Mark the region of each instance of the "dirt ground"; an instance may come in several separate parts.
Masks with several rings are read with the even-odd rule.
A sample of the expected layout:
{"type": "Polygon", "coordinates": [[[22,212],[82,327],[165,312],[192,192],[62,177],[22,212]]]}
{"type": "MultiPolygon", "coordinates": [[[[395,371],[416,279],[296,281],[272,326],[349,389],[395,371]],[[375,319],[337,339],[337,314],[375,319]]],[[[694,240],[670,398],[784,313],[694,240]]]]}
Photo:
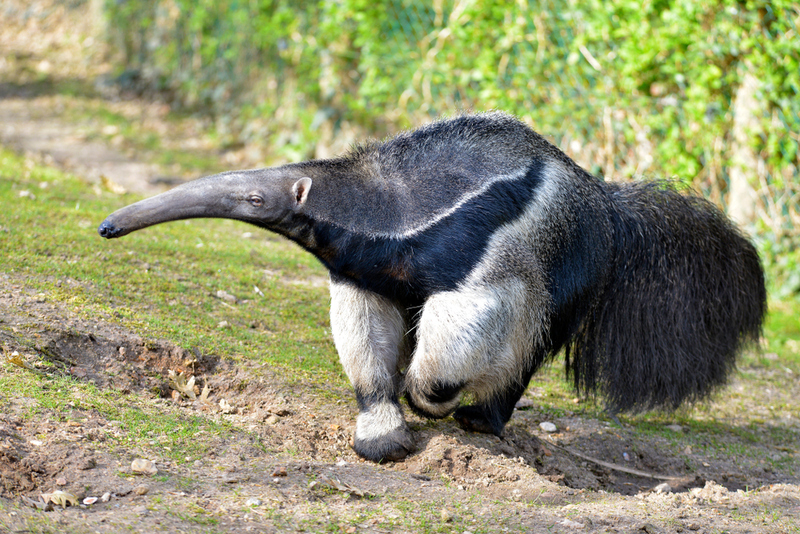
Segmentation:
{"type": "MultiPolygon", "coordinates": [[[[328,529],[342,522],[342,532],[415,531],[402,521],[409,501],[432,508],[434,530],[461,532],[508,531],[595,532],[788,532],[798,524],[787,517],[800,514],[798,478],[774,473],[756,459],[722,458],[693,453],[690,465],[662,440],[643,437],[625,427],[571,415],[553,420],[560,430],[546,437],[537,425],[541,420],[530,391],[510,423],[506,438],[464,433],[451,421],[431,423],[411,417],[420,451],[398,464],[376,465],[357,459],[349,444],[354,425],[355,402],[330,403],[313,394],[314,388],[287,388],[279,377],[208,355],[194,355],[165,341],[144,339],[110,323],[82,320],[61,306],[25,292],[11,275],[0,276],[0,343],[23,354],[33,352],[65,367],[63,373],[119,392],[121,400],[133,395],[184,413],[226,420],[235,428],[233,440],[207,436],[213,452],[188,464],[153,457],[160,476],[132,475],[131,462],[149,449],[121,451],[106,444],[118,432],[117,423],[78,405],[65,417],[54,414],[31,420],[18,415],[36,401],[21,395],[2,398],[0,437],[0,528],[26,533],[41,513],[68,532],[267,532],[328,529]],[[192,371],[220,398],[224,397],[239,413],[228,414],[197,401],[171,399],[168,371],[192,371]],[[80,500],[109,494],[110,501],[43,511],[35,507],[40,495],[58,490],[70,492],[80,500]],[[667,481],[630,474],[587,460],[575,453],[620,464],[624,468],[673,477],[667,481]],[[197,511],[215,519],[211,525],[197,524],[197,511]],[[776,510],[785,520],[772,522],[776,510]]],[[[776,454],[765,447],[764,455],[776,454]]]]}
{"type": "MultiPolygon", "coordinates": [[[[450,419],[432,423],[409,416],[419,450],[400,464],[375,465],[358,459],[350,447],[356,412],[355,401],[347,390],[336,394],[347,401],[332,402],[313,387],[288,387],[281,376],[226,360],[224,356],[189,353],[165,340],[145,339],[112,322],[83,320],[65,307],[26,291],[23,280],[0,270],[0,346],[61,365],[64,374],[117,393],[121,402],[134,397],[182,414],[224,421],[232,427],[233,437],[198,436],[211,444],[211,455],[179,463],[152,456],[159,476],[133,474],[130,462],[147,454],[148,448],[125,451],[108,445],[119,432],[118,423],[77,404],[67,418],[43,407],[44,416],[31,420],[20,415],[36,401],[21,394],[0,399],[0,532],[281,532],[285,531],[410,532],[420,529],[448,532],[797,532],[800,524],[800,473],[773,472],[763,458],[799,456],[797,450],[776,450],[765,444],[757,455],[719,457],[712,449],[676,452],[667,439],[641,435],[630,428],[570,413],[553,420],[540,409],[535,385],[522,400],[503,438],[465,433],[450,419]],[[238,410],[234,413],[172,396],[167,373],[189,370],[238,410]],[[75,506],[42,508],[39,496],[59,490],[71,493],[81,502],[75,506]],[[558,427],[547,434],[538,426],[547,419],[558,427]]],[[[0,18],[0,74],[15,72],[16,83],[0,83],[0,142],[47,162],[98,179],[104,175],[132,190],[147,193],[160,189],[163,170],[109,143],[88,139],[81,127],[65,120],[57,96],[24,78],[63,68],[52,54],[82,48],[95,46],[63,30],[77,15],[53,8],[56,2],[7,2],[0,18]],[[20,6],[34,11],[25,19],[20,6]]],[[[129,99],[117,102],[157,122],[160,105],[129,99]]],[[[80,76],[102,76],[101,61],[80,76]]],[[[1,373],[23,372],[6,366],[1,373]]],[[[727,441],[744,439],[732,434],[727,441]]]]}

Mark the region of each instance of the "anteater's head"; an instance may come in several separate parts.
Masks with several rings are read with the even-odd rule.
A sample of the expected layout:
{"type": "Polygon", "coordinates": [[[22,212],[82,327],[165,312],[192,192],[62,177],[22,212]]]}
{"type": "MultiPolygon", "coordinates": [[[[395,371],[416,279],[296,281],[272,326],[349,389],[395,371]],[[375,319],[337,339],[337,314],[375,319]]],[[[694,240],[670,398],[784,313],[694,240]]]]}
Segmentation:
{"type": "Polygon", "coordinates": [[[268,228],[273,228],[288,217],[303,210],[313,181],[293,166],[281,168],[235,171],[207,177],[183,184],[171,190],[120,209],[108,216],[98,228],[99,235],[106,238],[120,237],[136,230],[164,222],[192,218],[224,218],[240,220],[268,228]]]}

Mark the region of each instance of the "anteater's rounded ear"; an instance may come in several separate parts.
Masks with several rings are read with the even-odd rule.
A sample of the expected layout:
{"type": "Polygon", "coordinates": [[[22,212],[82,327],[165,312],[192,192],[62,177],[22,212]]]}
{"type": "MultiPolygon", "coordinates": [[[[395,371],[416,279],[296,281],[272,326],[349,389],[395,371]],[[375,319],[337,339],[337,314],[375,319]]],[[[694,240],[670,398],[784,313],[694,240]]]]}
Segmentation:
{"type": "Polygon", "coordinates": [[[302,208],[306,202],[307,196],[312,184],[311,178],[307,177],[303,177],[293,184],[292,188],[293,202],[293,209],[298,210],[302,208]]]}

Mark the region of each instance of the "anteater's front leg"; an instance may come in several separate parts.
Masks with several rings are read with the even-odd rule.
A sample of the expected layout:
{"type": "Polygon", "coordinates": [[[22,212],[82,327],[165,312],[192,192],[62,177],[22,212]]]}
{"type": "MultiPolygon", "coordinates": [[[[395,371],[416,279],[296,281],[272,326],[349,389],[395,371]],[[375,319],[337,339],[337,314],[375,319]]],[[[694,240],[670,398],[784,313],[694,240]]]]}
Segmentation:
{"type": "Polygon", "coordinates": [[[406,347],[406,323],[404,311],[389,300],[379,295],[359,288],[346,280],[331,276],[331,323],[334,340],[342,364],[355,390],[359,411],[353,445],[357,454],[366,459],[378,462],[384,460],[401,460],[416,448],[402,413],[398,400],[402,386],[400,369],[407,364],[408,351],[406,347]]]}
{"type": "Polygon", "coordinates": [[[465,284],[457,290],[437,293],[427,300],[420,315],[415,350],[405,377],[405,387],[410,407],[423,416],[439,418],[452,414],[464,429],[501,435],[534,370],[542,364],[545,354],[542,348],[543,319],[538,311],[542,309],[545,296],[517,278],[509,276],[500,284],[465,284]],[[470,394],[472,404],[459,407],[464,393],[470,394]]]}

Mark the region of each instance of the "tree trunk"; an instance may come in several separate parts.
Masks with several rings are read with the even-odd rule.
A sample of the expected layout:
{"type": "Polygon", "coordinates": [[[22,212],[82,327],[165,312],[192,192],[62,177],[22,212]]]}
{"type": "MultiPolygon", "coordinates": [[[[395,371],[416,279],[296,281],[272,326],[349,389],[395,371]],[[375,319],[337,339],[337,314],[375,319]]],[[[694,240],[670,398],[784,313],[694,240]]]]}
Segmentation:
{"type": "Polygon", "coordinates": [[[739,224],[744,226],[753,223],[755,219],[756,190],[754,186],[758,162],[757,155],[753,149],[751,140],[760,128],[760,119],[761,113],[760,104],[757,99],[757,94],[762,82],[748,71],[742,76],[742,81],[737,91],[733,108],[733,135],[731,165],[729,172],[730,180],[729,188],[728,209],[729,215],[739,224]]]}

